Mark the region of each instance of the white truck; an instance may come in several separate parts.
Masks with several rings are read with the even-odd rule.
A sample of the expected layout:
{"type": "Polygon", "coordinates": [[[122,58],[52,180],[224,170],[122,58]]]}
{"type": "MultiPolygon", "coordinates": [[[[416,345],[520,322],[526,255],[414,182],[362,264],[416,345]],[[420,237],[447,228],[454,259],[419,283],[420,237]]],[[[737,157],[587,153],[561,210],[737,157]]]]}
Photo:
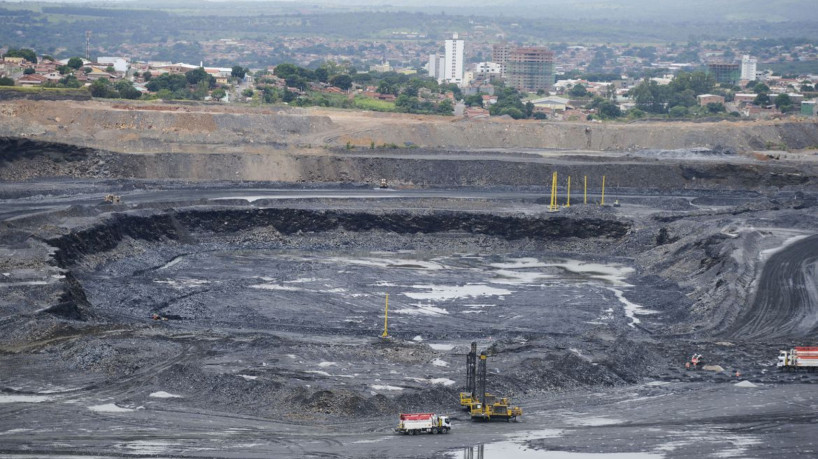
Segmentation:
{"type": "Polygon", "coordinates": [[[448,416],[443,416],[432,413],[413,413],[411,414],[401,414],[398,426],[395,430],[398,433],[409,435],[414,435],[423,433],[440,434],[449,432],[451,428],[451,421],[448,416]]]}
{"type": "Polygon", "coordinates": [[[778,359],[777,367],[785,370],[805,368],[812,370],[818,369],[818,347],[796,347],[789,350],[781,350],[778,359]]]}

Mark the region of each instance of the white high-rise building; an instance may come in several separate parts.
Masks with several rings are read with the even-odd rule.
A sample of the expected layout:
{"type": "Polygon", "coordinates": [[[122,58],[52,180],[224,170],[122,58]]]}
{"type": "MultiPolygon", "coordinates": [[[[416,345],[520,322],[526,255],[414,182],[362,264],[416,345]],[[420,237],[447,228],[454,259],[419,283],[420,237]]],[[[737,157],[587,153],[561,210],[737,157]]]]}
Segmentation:
{"type": "Polygon", "coordinates": [[[445,49],[444,70],[443,74],[444,80],[451,83],[462,84],[463,80],[464,40],[458,38],[458,34],[454,33],[452,39],[445,40],[445,49]]]}
{"type": "Polygon", "coordinates": [[[757,59],[753,58],[748,55],[744,55],[742,59],[741,67],[741,71],[740,80],[747,80],[751,81],[756,80],[757,64],[757,59]]]}

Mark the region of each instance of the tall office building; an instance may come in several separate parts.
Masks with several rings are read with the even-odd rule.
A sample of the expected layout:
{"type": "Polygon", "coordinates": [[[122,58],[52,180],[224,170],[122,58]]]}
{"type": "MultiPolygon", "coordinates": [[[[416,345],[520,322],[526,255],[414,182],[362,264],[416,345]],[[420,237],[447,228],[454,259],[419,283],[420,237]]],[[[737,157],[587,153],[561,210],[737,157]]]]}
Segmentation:
{"type": "Polygon", "coordinates": [[[430,54],[428,63],[427,67],[429,76],[436,79],[438,83],[442,83],[444,78],[444,69],[445,61],[444,57],[437,54],[430,54]]]}
{"type": "Polygon", "coordinates": [[[733,86],[737,85],[741,74],[741,68],[740,64],[736,63],[711,62],[707,64],[708,72],[713,75],[717,83],[721,85],[726,85],[733,86]]]}
{"type": "Polygon", "coordinates": [[[554,82],[554,53],[544,47],[525,47],[512,50],[509,55],[507,65],[507,80],[510,86],[514,87],[521,91],[530,92],[536,92],[540,90],[550,90],[554,82]]]}
{"type": "Polygon", "coordinates": [[[433,78],[438,79],[438,54],[430,54],[427,67],[428,69],[428,76],[433,78]]]}
{"type": "Polygon", "coordinates": [[[507,64],[509,56],[514,49],[515,48],[506,42],[502,42],[504,43],[494,44],[492,48],[492,57],[491,62],[493,62],[500,65],[500,76],[504,78],[506,77],[507,68],[507,64]]]}
{"type": "Polygon", "coordinates": [[[741,73],[740,80],[747,80],[751,81],[756,80],[757,64],[757,59],[753,58],[748,55],[744,55],[742,59],[741,68],[741,73]]]}
{"type": "Polygon", "coordinates": [[[451,83],[462,84],[463,80],[464,40],[458,38],[458,34],[454,33],[452,39],[445,40],[444,78],[445,81],[451,83]]]}

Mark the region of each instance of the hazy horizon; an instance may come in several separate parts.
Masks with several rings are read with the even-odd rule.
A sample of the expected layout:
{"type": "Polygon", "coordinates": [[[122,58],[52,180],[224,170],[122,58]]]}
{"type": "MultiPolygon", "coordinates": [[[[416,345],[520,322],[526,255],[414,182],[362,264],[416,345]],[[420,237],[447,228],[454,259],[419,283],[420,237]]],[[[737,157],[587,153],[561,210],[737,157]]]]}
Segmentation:
{"type": "Polygon", "coordinates": [[[224,0],[208,0],[204,1],[182,0],[168,2],[153,0],[144,1],[124,0],[93,1],[81,0],[48,0],[44,1],[8,0],[0,4],[62,4],[85,5],[90,7],[123,6],[152,9],[172,9],[179,6],[194,10],[196,5],[233,4],[240,8],[242,4],[264,3],[273,4],[279,3],[302,7],[306,10],[325,7],[335,11],[346,8],[361,10],[426,12],[432,14],[444,13],[448,14],[490,16],[560,17],[578,19],[623,21],[621,20],[660,20],[674,22],[694,20],[708,22],[728,21],[732,22],[751,21],[788,22],[818,21],[818,12],[813,3],[805,0],[692,0],[682,3],[671,0],[443,0],[436,2],[425,0],[377,0],[370,2],[359,0],[311,0],[307,2],[296,0],[243,0],[239,2],[224,0]]]}

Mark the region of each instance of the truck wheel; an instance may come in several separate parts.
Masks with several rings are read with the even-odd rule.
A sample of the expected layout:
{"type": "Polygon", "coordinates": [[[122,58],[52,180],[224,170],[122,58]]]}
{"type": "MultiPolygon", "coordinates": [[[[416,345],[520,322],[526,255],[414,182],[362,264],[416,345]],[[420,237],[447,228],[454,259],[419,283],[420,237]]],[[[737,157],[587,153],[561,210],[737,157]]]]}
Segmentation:
{"type": "Polygon", "coordinates": [[[433,434],[438,434],[439,432],[440,431],[436,428],[432,428],[431,433],[431,434],[435,435],[433,434]]]}

